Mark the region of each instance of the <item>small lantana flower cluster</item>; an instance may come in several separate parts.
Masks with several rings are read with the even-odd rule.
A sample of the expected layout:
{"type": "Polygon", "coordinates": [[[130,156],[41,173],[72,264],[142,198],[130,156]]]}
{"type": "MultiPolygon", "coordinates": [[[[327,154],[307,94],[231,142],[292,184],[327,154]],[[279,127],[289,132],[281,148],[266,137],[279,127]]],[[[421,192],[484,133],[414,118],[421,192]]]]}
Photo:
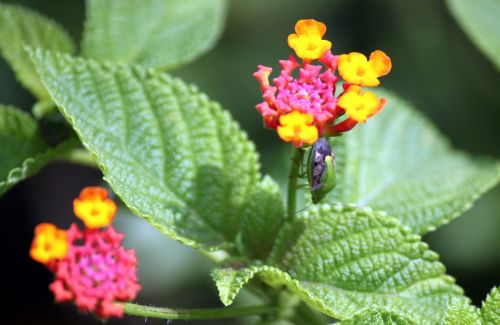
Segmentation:
{"type": "Polygon", "coordinates": [[[74,222],[67,231],[58,228],[54,225],[49,223],[39,224],[35,229],[35,234],[30,251],[30,256],[35,260],[47,266],[49,270],[53,272],[55,277],[49,288],[53,293],[57,302],[61,303],[73,301],[81,312],[92,312],[102,319],[123,316],[124,306],[115,302],[126,302],[134,299],[141,287],[138,283],[137,276],[137,258],[134,250],[126,250],[121,245],[124,235],[118,232],[110,225],[116,213],[116,204],[109,198],[106,190],[100,187],[86,187],[81,192],[78,198],[74,200],[73,205],[75,215],[84,222],[85,227],[82,231],[74,222]]]}
{"type": "Polygon", "coordinates": [[[264,101],[255,106],[263,117],[265,126],[276,131],[281,139],[298,147],[314,144],[320,136],[335,136],[350,130],[359,122],[364,122],[383,108],[386,99],[380,99],[371,91],[362,91],[361,87],[372,87],[380,85],[379,78],[389,73],[392,67],[390,58],[383,52],[378,50],[371,53],[369,58],[360,53],[354,52],[337,56],[331,53],[332,42],[322,39],[326,31],[326,25],[313,19],[298,20],[295,26],[295,34],[288,35],[288,44],[302,61],[301,65],[292,54],[288,60],[279,60],[282,70],[279,76],[273,79],[273,85],[268,81],[273,68],[260,65],[254,75],[260,84],[264,101]],[[343,81],[343,92],[337,97],[335,96],[336,84],[338,78],[335,74],[337,69],[343,81]],[[336,124],[334,123],[345,114],[346,118],[336,124]],[[311,64],[316,59],[321,65],[311,64]],[[292,75],[298,68],[298,77],[292,75]]]}

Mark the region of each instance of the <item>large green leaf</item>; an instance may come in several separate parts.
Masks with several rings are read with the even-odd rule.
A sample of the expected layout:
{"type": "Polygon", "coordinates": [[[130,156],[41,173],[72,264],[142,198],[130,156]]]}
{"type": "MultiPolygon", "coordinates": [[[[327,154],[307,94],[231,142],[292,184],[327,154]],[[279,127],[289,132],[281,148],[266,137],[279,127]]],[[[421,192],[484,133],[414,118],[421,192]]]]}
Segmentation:
{"type": "MultiPolygon", "coordinates": [[[[340,322],[341,325],[421,325],[410,313],[403,314],[392,311],[385,310],[383,307],[378,309],[369,309],[361,312],[349,320],[340,322]]],[[[463,299],[451,299],[446,307],[443,320],[434,324],[451,325],[481,325],[483,324],[479,316],[478,309],[463,299]]]]}
{"type": "Polygon", "coordinates": [[[500,39],[499,35],[500,27],[500,1],[496,0],[446,0],[450,10],[458,22],[472,40],[485,55],[500,69],[500,39]]]}
{"type": "Polygon", "coordinates": [[[482,306],[480,311],[481,317],[484,323],[488,325],[496,325],[500,324],[500,291],[498,287],[494,287],[488,295],[482,306]]]}
{"type": "Polygon", "coordinates": [[[174,67],[191,61],[207,51],[213,46],[220,35],[224,24],[227,0],[87,0],[87,17],[82,48],[84,55],[95,59],[129,63],[137,62],[148,67],[163,69],[174,67]]]}
{"type": "MultiPolygon", "coordinates": [[[[411,314],[403,314],[392,311],[388,311],[383,308],[378,309],[368,309],[358,314],[351,319],[340,323],[342,325],[419,325],[422,324],[415,320],[411,314]]],[[[462,299],[451,299],[451,300],[446,307],[443,320],[434,324],[451,325],[482,325],[477,308],[471,305],[466,301],[462,299]]]]}
{"type": "Polygon", "coordinates": [[[444,266],[439,262],[437,254],[429,250],[426,244],[420,241],[420,237],[411,233],[406,227],[402,227],[397,220],[368,208],[358,209],[341,205],[334,206],[323,205],[314,207],[296,218],[293,222],[282,227],[270,257],[265,265],[259,264],[240,269],[228,268],[216,269],[213,274],[222,302],[227,305],[231,303],[242,286],[257,274],[267,283],[272,286],[284,285],[313,307],[335,318],[342,320],[350,319],[365,309],[383,308],[397,315],[407,315],[420,324],[434,324],[443,319],[446,306],[450,299],[467,301],[459,287],[454,284],[454,279],[446,275],[444,266]]]}
{"type": "Polygon", "coordinates": [[[32,175],[49,162],[70,148],[74,144],[66,143],[54,148],[49,148],[43,140],[41,136],[36,122],[27,114],[18,109],[8,106],[0,105],[0,195],[6,192],[7,190],[20,181],[32,175]]]}
{"type": "Polygon", "coordinates": [[[388,104],[380,114],[371,119],[364,125],[359,125],[351,132],[333,141],[333,146],[337,159],[338,185],[328,198],[331,202],[352,203],[360,207],[369,206],[375,209],[385,211],[398,218],[415,232],[422,234],[432,230],[458,216],[470,207],[480,195],[498,183],[500,179],[500,163],[494,160],[472,157],[452,149],[447,140],[434,128],[430,122],[403,100],[392,94],[385,92],[379,92],[381,96],[387,98],[388,104]]]}
{"type": "Polygon", "coordinates": [[[239,230],[246,196],[259,180],[257,157],[254,146],[227,113],[195,88],[165,74],[161,74],[138,66],[132,67],[116,64],[107,64],[38,50],[33,56],[38,70],[53,99],[76,131],[86,148],[94,154],[106,180],[134,213],[145,218],[162,232],[186,244],[207,249],[214,249],[232,243],[239,230]]]}
{"type": "Polygon", "coordinates": [[[52,20],[38,13],[24,7],[2,4],[0,2],[0,52],[5,59],[12,67],[19,81],[39,99],[44,99],[49,97],[37,74],[28,54],[25,50],[25,46],[36,47],[70,53],[74,52],[74,47],[73,42],[64,29],[52,20]]]}
{"type": "Polygon", "coordinates": [[[402,315],[389,311],[377,309],[378,310],[367,310],[353,317],[352,319],[340,322],[339,325],[421,325],[416,322],[407,315],[402,315]]]}

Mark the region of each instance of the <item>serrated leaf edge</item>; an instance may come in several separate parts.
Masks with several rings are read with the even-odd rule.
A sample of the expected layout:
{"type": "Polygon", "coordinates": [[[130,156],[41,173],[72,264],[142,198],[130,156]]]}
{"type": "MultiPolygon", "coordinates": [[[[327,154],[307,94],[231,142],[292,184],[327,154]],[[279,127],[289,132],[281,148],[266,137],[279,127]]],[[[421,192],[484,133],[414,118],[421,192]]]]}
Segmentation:
{"type": "MultiPolygon", "coordinates": [[[[207,245],[196,241],[178,234],[176,232],[169,229],[154,221],[153,217],[140,212],[139,209],[131,205],[128,201],[124,199],[124,194],[120,191],[115,189],[116,187],[113,181],[105,176],[108,172],[107,168],[99,159],[96,152],[91,148],[90,144],[86,142],[80,130],[74,129],[76,134],[87,151],[89,151],[95,159],[97,165],[104,175],[103,178],[111,187],[117,196],[121,198],[122,200],[133,213],[143,218],[157,229],[171,238],[184,244],[192,247],[198,249],[209,251],[232,248],[236,244],[233,242],[224,242],[219,245],[207,245]]],[[[163,74],[151,68],[146,68],[138,64],[113,63],[109,62],[102,62],[89,58],[79,58],[88,61],[91,64],[98,64],[105,68],[115,69],[118,68],[124,68],[139,69],[147,71],[150,76],[161,79],[163,74]]],[[[72,58],[78,58],[67,54],[48,50],[28,48],[28,51],[38,73],[40,72],[36,64],[37,56],[44,56],[51,53],[57,56],[64,56],[72,58]]],[[[53,94],[48,90],[50,95],[53,99],[61,113],[71,125],[74,125],[74,120],[67,112],[65,107],[55,100],[53,94]]],[[[218,103],[214,102],[215,105],[210,106],[212,113],[220,116],[229,113],[222,109],[218,103]]],[[[245,150],[254,150],[255,154],[256,164],[255,168],[259,171],[260,167],[258,156],[254,149],[255,147],[252,142],[248,141],[245,150]]],[[[232,121],[232,127],[236,127],[241,131],[239,136],[244,140],[248,140],[248,135],[241,129],[236,121],[232,121]]],[[[195,85],[186,83],[187,86],[193,89],[198,89],[195,85]]],[[[180,78],[171,77],[172,82],[179,82],[180,78]]],[[[48,89],[43,78],[41,78],[42,83],[48,89]]]]}
{"type": "Polygon", "coordinates": [[[20,166],[15,168],[10,171],[5,180],[0,181],[0,195],[4,194],[7,191],[13,186],[19,182],[31,176],[37,172],[50,162],[57,159],[59,156],[75,147],[78,143],[78,140],[74,138],[70,138],[56,146],[48,148],[45,152],[41,152],[33,157],[26,158],[20,166]]]}

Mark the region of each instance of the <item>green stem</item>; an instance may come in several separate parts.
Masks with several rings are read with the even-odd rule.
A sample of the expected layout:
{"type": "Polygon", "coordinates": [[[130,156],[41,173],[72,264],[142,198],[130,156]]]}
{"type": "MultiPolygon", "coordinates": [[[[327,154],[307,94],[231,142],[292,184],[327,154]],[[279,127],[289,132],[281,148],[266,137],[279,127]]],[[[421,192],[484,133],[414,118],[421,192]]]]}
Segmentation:
{"type": "Polygon", "coordinates": [[[287,211],[287,215],[289,220],[293,219],[296,212],[296,202],[297,184],[300,167],[303,161],[304,151],[300,149],[295,149],[294,155],[292,159],[292,163],[289,176],[288,190],[287,211]]]}
{"type": "Polygon", "coordinates": [[[268,305],[263,305],[243,307],[233,307],[204,309],[178,309],[162,308],[150,306],[145,306],[129,303],[124,304],[126,314],[134,316],[148,317],[175,320],[173,319],[194,320],[223,319],[224,318],[233,318],[245,316],[267,314],[275,311],[275,307],[268,305]]]}
{"type": "Polygon", "coordinates": [[[34,104],[32,111],[33,115],[38,119],[41,119],[52,112],[57,110],[57,108],[53,101],[49,100],[43,100],[34,104]]]}
{"type": "Polygon", "coordinates": [[[82,165],[89,167],[94,167],[95,169],[97,165],[94,158],[91,153],[84,149],[74,149],[65,154],[65,155],[61,156],[60,159],[61,160],[82,165]]]}

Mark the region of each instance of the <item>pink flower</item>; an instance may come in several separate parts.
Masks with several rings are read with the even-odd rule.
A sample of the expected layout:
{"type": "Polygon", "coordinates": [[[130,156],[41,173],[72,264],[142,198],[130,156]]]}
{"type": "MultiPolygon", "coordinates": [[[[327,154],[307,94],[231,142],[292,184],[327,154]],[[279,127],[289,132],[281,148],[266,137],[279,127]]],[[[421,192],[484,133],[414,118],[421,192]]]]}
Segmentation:
{"type": "Polygon", "coordinates": [[[332,55],[328,50],[320,60],[323,65],[314,65],[304,61],[302,68],[292,55],[288,60],[279,60],[282,70],[279,76],[273,79],[273,85],[270,84],[268,79],[272,69],[261,65],[258,69],[254,76],[260,83],[264,101],[256,106],[258,110],[262,115],[266,126],[272,129],[276,129],[279,124],[279,117],[295,111],[312,115],[314,119],[314,125],[318,130],[320,134],[326,125],[334,121],[338,113],[336,110],[337,100],[334,96],[337,77],[335,76],[336,62],[336,57],[332,55]],[[294,71],[299,68],[297,79],[293,75],[294,71]]]}
{"type": "Polygon", "coordinates": [[[56,261],[49,266],[55,274],[55,280],[50,286],[50,290],[54,293],[56,302],[65,302],[74,301],[81,312],[94,312],[99,318],[119,317],[123,316],[123,306],[114,303],[134,300],[141,287],[138,283],[137,276],[137,259],[134,250],[125,250],[121,243],[124,236],[111,226],[104,230],[87,228],[82,232],[74,223],[67,232],[69,247],[68,252],[64,258],[56,261]]]}
{"type": "Polygon", "coordinates": [[[358,122],[363,122],[380,111],[386,102],[385,99],[379,99],[374,92],[366,91],[362,92],[360,86],[378,86],[380,82],[378,78],[388,74],[392,66],[390,58],[381,50],[373,51],[368,60],[363,54],[354,52],[338,56],[331,54],[332,42],[322,39],[326,32],[326,24],[312,19],[301,19],[295,25],[295,33],[288,36],[288,44],[303,62],[299,63],[292,54],[288,60],[279,60],[282,70],[279,76],[270,83],[269,78],[272,68],[260,65],[254,75],[260,84],[264,101],[255,106],[261,114],[265,126],[276,131],[283,141],[290,142],[298,148],[314,144],[318,138],[337,136],[351,130],[358,122]],[[338,78],[335,74],[337,67],[343,80],[344,91],[335,96],[336,84],[338,78]],[[313,64],[317,59],[322,65],[313,64]]]}

